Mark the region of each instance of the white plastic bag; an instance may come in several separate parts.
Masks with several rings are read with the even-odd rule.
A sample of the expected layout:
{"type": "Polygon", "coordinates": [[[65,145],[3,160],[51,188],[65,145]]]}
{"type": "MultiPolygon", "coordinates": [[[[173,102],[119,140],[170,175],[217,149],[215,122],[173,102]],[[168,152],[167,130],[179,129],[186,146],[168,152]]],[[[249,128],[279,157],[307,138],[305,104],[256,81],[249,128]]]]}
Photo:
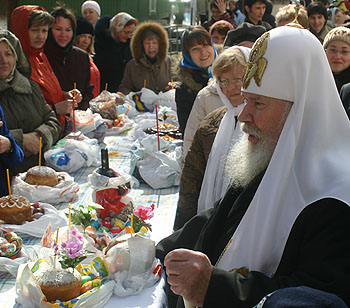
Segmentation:
{"type": "Polygon", "coordinates": [[[131,156],[130,173],[133,174],[136,168],[138,168],[138,172],[143,180],[154,189],[166,188],[179,185],[182,171],[180,164],[182,153],[181,147],[160,138],[160,151],[158,151],[158,141],[156,135],[149,135],[138,143],[140,143],[139,147],[135,143],[136,148],[131,156]]]}
{"type": "Polygon", "coordinates": [[[73,181],[75,179],[65,172],[58,172],[59,182],[56,186],[52,187],[47,186],[43,185],[32,185],[25,182],[27,172],[20,174],[14,178],[11,187],[12,192],[17,195],[26,197],[30,202],[39,202],[44,201],[51,204],[57,204],[61,202],[73,202],[77,201],[78,197],[79,185],[73,181]]]}
{"type": "Polygon", "coordinates": [[[121,242],[110,249],[105,256],[105,260],[109,269],[114,275],[115,282],[114,293],[115,294],[122,297],[137,294],[142,290],[155,284],[160,278],[162,268],[159,260],[155,259],[155,243],[151,239],[139,236],[138,235],[134,236],[128,234],[120,237],[121,242]]]}
{"type": "Polygon", "coordinates": [[[44,157],[47,164],[48,165],[56,170],[60,171],[64,171],[69,173],[74,172],[78,170],[83,167],[96,166],[99,164],[100,156],[100,148],[96,139],[91,139],[83,135],[83,140],[67,139],[65,138],[60,140],[55,146],[51,147],[48,151],[44,153],[44,157]]]}

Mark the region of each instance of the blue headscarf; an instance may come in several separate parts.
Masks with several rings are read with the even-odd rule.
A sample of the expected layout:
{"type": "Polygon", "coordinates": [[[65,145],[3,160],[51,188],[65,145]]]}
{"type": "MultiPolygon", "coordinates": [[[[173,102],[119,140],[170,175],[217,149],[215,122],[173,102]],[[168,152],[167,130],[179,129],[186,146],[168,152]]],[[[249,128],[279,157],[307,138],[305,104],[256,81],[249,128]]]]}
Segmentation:
{"type": "MultiPolygon", "coordinates": [[[[201,71],[202,70],[207,70],[207,72],[209,76],[209,78],[211,78],[213,77],[212,72],[212,64],[208,67],[207,68],[199,67],[199,66],[195,64],[190,55],[182,51],[182,55],[183,57],[180,63],[180,67],[186,67],[190,69],[201,71]]],[[[217,56],[217,52],[214,46],[212,41],[212,45],[214,52],[214,60],[215,60],[217,56]]]]}

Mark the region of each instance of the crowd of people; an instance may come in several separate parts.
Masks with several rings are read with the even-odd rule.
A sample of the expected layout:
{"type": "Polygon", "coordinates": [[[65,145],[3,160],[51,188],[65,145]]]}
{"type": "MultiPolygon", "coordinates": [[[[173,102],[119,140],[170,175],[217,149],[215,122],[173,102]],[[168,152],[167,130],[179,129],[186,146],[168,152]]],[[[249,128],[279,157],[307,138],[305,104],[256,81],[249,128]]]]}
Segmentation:
{"type": "Polygon", "coordinates": [[[266,307],[284,307],[283,294],[291,293],[304,300],[306,294],[321,294],[307,297],[309,307],[318,307],[312,300],[324,298],[340,307],[350,303],[349,289],[350,285],[349,249],[350,191],[347,187],[350,174],[350,165],[348,161],[350,102],[350,20],[348,3],[341,0],[330,3],[326,0],[285,5],[272,15],[273,3],[269,0],[246,0],[243,4],[238,1],[212,0],[209,6],[209,18],[200,25],[188,27],[181,35],[181,55],[170,57],[168,34],[162,25],[154,21],[139,22],[137,17],[121,11],[112,16],[104,16],[97,1],[84,1],[79,17],[62,4],[50,11],[38,5],[23,5],[12,10],[10,28],[0,30],[0,195],[7,195],[6,168],[12,177],[38,164],[39,140],[42,145],[41,155],[72,130],[71,115],[73,109],[87,110],[90,101],[108,87],[109,92],[135,93],[146,87],[157,94],[175,88],[175,99],[180,131],[183,135],[183,167],[173,234],[157,244],[157,256],[163,262],[167,275],[169,307],[219,307],[223,306],[254,307],[265,295],[266,307]]]}

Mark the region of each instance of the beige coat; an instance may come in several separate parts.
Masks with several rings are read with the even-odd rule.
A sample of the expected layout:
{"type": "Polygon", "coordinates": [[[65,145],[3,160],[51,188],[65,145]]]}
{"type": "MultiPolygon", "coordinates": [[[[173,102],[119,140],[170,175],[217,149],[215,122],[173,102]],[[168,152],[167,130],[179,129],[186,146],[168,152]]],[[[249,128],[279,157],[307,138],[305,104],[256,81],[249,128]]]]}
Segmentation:
{"type": "Polygon", "coordinates": [[[211,79],[206,87],[199,91],[195,100],[185,128],[183,150],[183,157],[185,158],[188,151],[192,143],[193,138],[200,123],[204,117],[214,110],[220,107],[223,107],[224,105],[219,97],[215,86],[216,84],[215,80],[211,79]]]}

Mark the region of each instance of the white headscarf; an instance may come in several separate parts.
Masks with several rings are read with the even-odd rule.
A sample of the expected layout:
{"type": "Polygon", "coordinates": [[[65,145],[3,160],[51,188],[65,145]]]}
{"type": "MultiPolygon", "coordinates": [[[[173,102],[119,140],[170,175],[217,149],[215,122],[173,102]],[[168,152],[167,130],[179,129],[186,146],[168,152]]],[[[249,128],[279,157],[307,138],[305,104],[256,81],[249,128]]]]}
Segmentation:
{"type": "MultiPolygon", "coordinates": [[[[216,88],[220,98],[223,103],[227,108],[227,111],[222,120],[212,146],[204,176],[198,201],[198,207],[197,211],[198,213],[213,206],[216,201],[223,197],[229,184],[229,178],[225,176],[224,172],[227,155],[231,147],[240,137],[242,133],[240,125],[236,125],[236,121],[235,117],[238,116],[244,105],[242,104],[236,107],[233,107],[229,100],[223,93],[219,85],[216,83],[216,88]]],[[[235,46],[230,48],[239,49],[243,54],[247,62],[248,60],[250,48],[239,46],[235,46]]]]}
{"type": "Polygon", "coordinates": [[[117,14],[110,20],[110,28],[115,27],[117,33],[123,30],[128,21],[133,20],[135,20],[136,19],[129,14],[124,12],[121,12],[117,14]]]}
{"type": "MultiPolygon", "coordinates": [[[[349,205],[350,199],[350,162],[349,158],[350,148],[350,124],[340,100],[326,56],[321,44],[309,31],[290,27],[279,27],[268,32],[266,53],[261,56],[268,62],[259,87],[253,77],[243,91],[285,100],[292,101],[293,104],[266,172],[247,211],[232,238],[232,242],[217,266],[226,270],[245,267],[252,271],[260,271],[269,276],[274,274],[278,266],[291,229],[296,219],[303,209],[313,202],[325,198],[337,199],[349,205]]],[[[255,43],[250,54],[250,64],[253,56],[261,53],[254,51],[254,47],[258,45],[264,35],[255,43]]]]}

